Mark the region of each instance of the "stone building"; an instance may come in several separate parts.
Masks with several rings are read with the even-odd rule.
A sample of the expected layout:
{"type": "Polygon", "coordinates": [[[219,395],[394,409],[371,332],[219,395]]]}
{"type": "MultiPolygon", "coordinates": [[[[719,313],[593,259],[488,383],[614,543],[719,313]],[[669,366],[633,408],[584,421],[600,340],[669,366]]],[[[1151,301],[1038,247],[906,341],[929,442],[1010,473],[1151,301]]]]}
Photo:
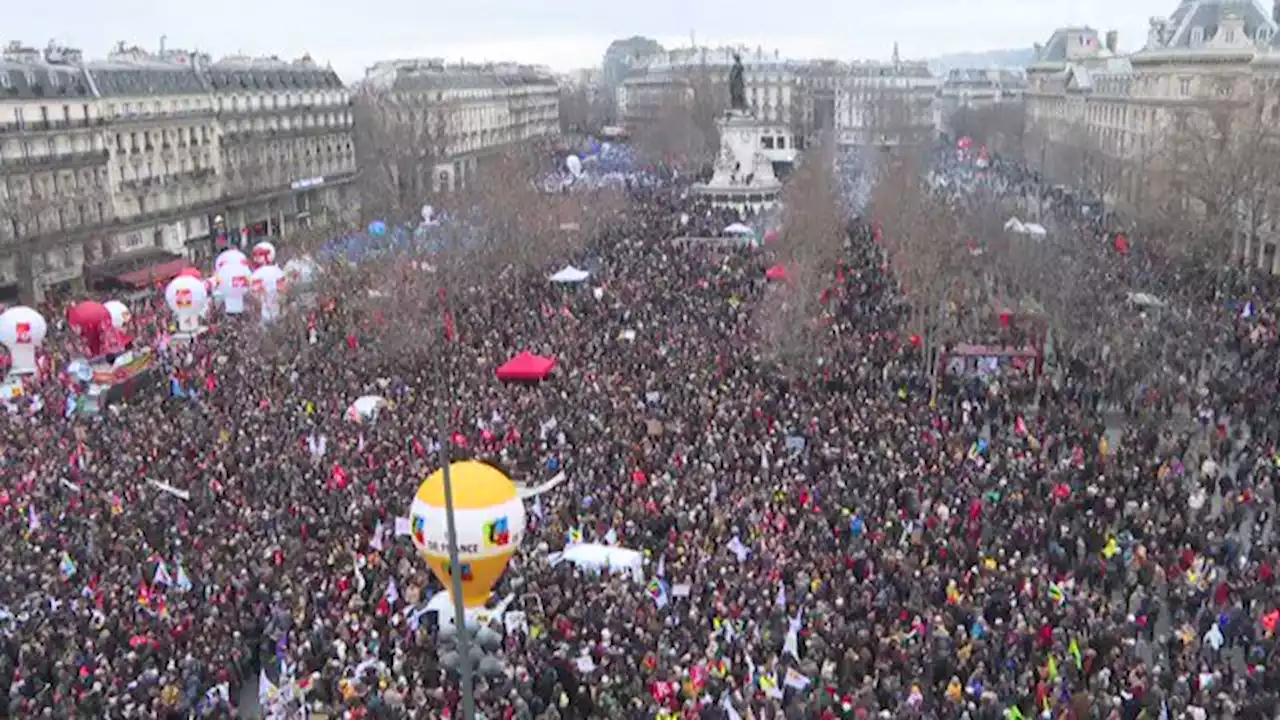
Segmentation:
{"type": "Polygon", "coordinates": [[[226,199],[222,214],[226,233],[231,236],[225,242],[234,242],[236,232],[249,244],[257,237],[281,236],[317,221],[354,220],[355,192],[350,186],[357,169],[353,133],[354,121],[350,95],[333,69],[318,66],[309,56],[290,62],[272,58],[229,57],[202,68],[212,94],[220,133],[219,160],[226,199]]]}
{"type": "MultiPolygon", "coordinates": [[[[1280,0],[1268,11],[1256,0],[1181,0],[1168,17],[1152,18],[1144,45],[1135,52],[1122,55],[1114,31],[1102,37],[1090,27],[1063,28],[1054,33],[1027,70],[1027,156],[1050,181],[1080,188],[1088,200],[1127,217],[1144,217],[1172,202],[1195,204],[1194,198],[1162,184],[1160,168],[1168,164],[1187,122],[1213,126],[1210,117],[1231,118],[1230,143],[1243,141],[1239,136],[1280,120],[1277,85],[1280,80],[1280,48],[1277,36],[1280,0]]],[[[1280,270],[1276,252],[1278,199],[1274,184],[1266,183],[1256,188],[1257,197],[1239,198],[1239,226],[1224,229],[1234,235],[1234,254],[1242,261],[1274,272],[1280,270]]]]}
{"type": "MultiPolygon", "coordinates": [[[[560,80],[546,68],[512,63],[448,64],[438,59],[388,61],[369,68],[359,101],[369,106],[361,116],[382,127],[372,127],[362,137],[374,140],[374,134],[383,140],[372,150],[382,153],[388,141],[400,144],[410,139],[423,155],[423,164],[433,167],[431,179],[415,178],[423,193],[451,192],[469,185],[486,158],[514,147],[555,138],[559,133],[560,80]]],[[[389,158],[375,158],[367,152],[360,163],[385,164],[389,158]]]]}
{"type": "Polygon", "coordinates": [[[52,44],[42,51],[13,42],[0,58],[0,300],[39,299],[50,291],[77,291],[86,285],[141,287],[168,278],[188,259],[208,256],[222,244],[249,239],[253,234],[283,234],[321,212],[331,215],[348,210],[352,200],[340,190],[355,174],[349,95],[335,74],[305,59],[295,63],[237,58],[213,64],[207,55],[169,49],[154,53],[120,43],[103,61],[85,61],[79,51],[52,44]]]}
{"type": "Polygon", "coordinates": [[[11,42],[0,59],[0,303],[17,299],[21,288],[74,286],[85,261],[84,243],[97,239],[115,224],[105,128],[92,82],[75,50],[53,47],[44,52],[11,42]]]}

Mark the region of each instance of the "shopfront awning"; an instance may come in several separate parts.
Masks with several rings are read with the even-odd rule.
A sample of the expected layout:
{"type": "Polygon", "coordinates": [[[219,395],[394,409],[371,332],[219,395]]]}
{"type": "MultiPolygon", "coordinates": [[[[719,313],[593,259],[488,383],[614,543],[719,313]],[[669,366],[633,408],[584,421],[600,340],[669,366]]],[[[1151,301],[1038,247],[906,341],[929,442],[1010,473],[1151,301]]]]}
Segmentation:
{"type": "Polygon", "coordinates": [[[99,290],[122,289],[140,289],[149,287],[154,283],[166,282],[191,263],[182,257],[159,248],[147,248],[140,251],[113,256],[101,264],[91,267],[88,274],[93,288],[99,290]]]}
{"type": "Polygon", "coordinates": [[[120,284],[133,288],[143,288],[156,283],[166,283],[180,272],[191,265],[185,258],[175,258],[115,276],[120,284]]]}

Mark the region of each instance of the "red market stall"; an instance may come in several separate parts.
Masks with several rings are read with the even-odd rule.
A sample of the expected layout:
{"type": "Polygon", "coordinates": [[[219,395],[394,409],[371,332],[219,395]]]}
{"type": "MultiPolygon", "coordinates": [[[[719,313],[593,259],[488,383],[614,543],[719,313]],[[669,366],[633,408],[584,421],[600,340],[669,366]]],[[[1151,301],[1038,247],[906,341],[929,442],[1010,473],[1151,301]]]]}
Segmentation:
{"type": "Polygon", "coordinates": [[[788,278],[788,273],[785,267],[781,264],[777,264],[767,269],[765,275],[766,279],[770,281],[786,281],[788,278]]]}
{"type": "Polygon", "coordinates": [[[496,369],[496,376],[500,381],[509,382],[533,382],[545,380],[556,366],[557,362],[555,358],[539,356],[526,351],[519,354],[496,369]]]}

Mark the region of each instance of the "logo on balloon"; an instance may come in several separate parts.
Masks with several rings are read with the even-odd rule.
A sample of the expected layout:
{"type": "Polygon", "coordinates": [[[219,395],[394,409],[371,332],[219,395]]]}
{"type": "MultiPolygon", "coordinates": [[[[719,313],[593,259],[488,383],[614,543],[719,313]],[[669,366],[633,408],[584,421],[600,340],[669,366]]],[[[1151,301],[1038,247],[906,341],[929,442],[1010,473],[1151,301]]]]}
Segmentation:
{"type": "Polygon", "coordinates": [[[256,294],[261,294],[264,289],[264,285],[263,281],[259,278],[255,278],[252,280],[251,287],[252,291],[256,294]]]}
{"type": "Polygon", "coordinates": [[[16,335],[18,344],[31,344],[31,327],[30,323],[18,322],[15,326],[16,335]]]}
{"type": "Polygon", "coordinates": [[[424,517],[420,515],[415,515],[412,519],[412,529],[411,527],[413,541],[417,546],[422,547],[427,545],[427,540],[425,536],[426,522],[424,517]]]}
{"type": "MultiPolygon", "coordinates": [[[[472,568],[470,563],[462,563],[460,566],[461,581],[465,582],[469,582],[473,581],[473,577],[472,568]]],[[[442,565],[443,571],[447,576],[452,576],[452,564],[447,560],[445,560],[442,565]]]]}
{"type": "Polygon", "coordinates": [[[507,517],[503,517],[485,524],[483,528],[485,545],[486,548],[500,547],[508,545],[511,540],[507,517]]]}
{"type": "Polygon", "coordinates": [[[248,278],[238,275],[231,278],[231,287],[238,289],[243,289],[248,287],[248,278]]]}
{"type": "Polygon", "coordinates": [[[193,295],[191,289],[184,289],[180,288],[175,291],[175,305],[180,309],[190,309],[193,305],[193,295]]]}

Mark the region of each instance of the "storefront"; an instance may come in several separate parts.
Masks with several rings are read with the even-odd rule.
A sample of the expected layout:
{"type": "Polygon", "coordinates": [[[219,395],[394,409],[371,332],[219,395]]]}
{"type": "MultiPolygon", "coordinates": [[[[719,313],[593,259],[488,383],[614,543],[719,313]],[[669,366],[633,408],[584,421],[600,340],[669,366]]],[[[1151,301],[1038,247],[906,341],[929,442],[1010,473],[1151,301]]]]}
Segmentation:
{"type": "Polygon", "coordinates": [[[100,291],[111,290],[137,291],[164,284],[191,265],[186,259],[161,249],[152,248],[137,253],[115,257],[89,270],[86,276],[86,283],[91,289],[100,291]]]}

